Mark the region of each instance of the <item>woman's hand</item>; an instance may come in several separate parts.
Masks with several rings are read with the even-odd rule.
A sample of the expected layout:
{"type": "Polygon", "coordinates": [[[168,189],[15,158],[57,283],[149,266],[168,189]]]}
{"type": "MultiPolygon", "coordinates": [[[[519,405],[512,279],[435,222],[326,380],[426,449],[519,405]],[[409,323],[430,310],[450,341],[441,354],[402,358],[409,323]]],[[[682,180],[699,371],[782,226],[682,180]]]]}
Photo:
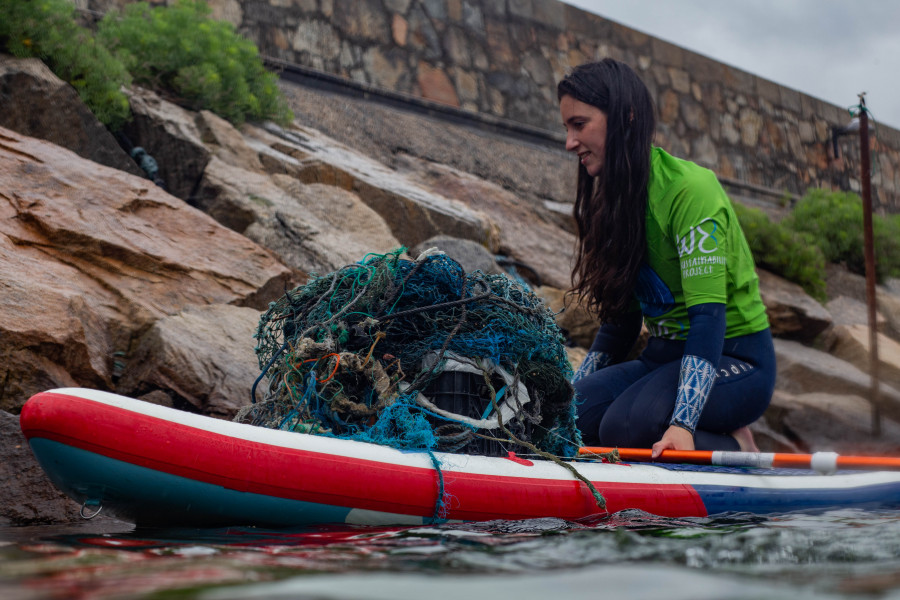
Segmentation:
{"type": "Polygon", "coordinates": [[[690,432],[683,428],[671,424],[660,440],[653,445],[651,455],[652,458],[658,458],[662,451],[670,449],[677,450],[694,450],[695,448],[693,436],[690,432]]]}

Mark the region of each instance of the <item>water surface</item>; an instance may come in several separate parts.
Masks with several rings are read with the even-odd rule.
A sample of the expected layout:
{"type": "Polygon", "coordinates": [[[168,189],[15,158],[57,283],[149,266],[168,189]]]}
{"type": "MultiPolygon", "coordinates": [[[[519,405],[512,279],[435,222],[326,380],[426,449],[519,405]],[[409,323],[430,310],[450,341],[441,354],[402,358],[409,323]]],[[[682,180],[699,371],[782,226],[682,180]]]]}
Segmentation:
{"type": "Polygon", "coordinates": [[[625,511],[589,522],[570,522],[553,518],[411,527],[320,526],[315,528],[268,530],[253,528],[191,529],[139,529],[115,520],[96,521],[73,527],[0,528],[0,599],[38,599],[199,598],[220,600],[254,598],[363,599],[390,600],[508,598],[517,600],[573,598],[672,599],[879,598],[900,599],[900,512],[871,512],[845,510],[816,515],[790,514],[762,517],[738,513],[714,518],[667,519],[636,511],[625,511]]]}

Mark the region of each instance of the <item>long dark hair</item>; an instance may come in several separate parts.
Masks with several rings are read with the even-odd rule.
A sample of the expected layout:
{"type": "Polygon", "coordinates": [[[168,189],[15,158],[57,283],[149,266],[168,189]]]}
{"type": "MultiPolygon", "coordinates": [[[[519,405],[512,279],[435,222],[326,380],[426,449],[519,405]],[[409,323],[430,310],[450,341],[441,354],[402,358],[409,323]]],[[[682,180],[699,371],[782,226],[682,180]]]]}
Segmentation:
{"type": "Polygon", "coordinates": [[[574,211],[578,236],[576,259],[572,275],[573,293],[581,297],[589,309],[596,311],[602,320],[617,320],[628,308],[646,250],[645,237],[645,217],[650,164],[651,141],[655,130],[654,107],[647,88],[631,68],[623,63],[608,58],[601,61],[579,65],[558,84],[558,98],[568,95],[579,101],[595,106],[607,115],[607,124],[604,165],[597,177],[591,177],[579,162],[577,181],[577,193],[574,211]]]}

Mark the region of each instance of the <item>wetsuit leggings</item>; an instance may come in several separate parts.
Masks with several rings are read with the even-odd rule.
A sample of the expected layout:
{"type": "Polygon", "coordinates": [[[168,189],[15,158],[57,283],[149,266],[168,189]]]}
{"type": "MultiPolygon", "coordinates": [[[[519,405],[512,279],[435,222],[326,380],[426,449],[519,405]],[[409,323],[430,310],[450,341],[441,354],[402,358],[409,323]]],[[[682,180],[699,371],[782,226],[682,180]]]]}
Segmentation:
{"type": "MultiPolygon", "coordinates": [[[[650,338],[647,347],[638,359],[606,367],[576,382],[575,386],[579,399],[577,424],[587,445],[649,448],[660,439],[668,427],[674,408],[684,346],[684,341],[650,338]]],[[[774,350],[770,330],[726,340],[718,367],[718,374],[700,419],[695,435],[695,447],[699,450],[739,450],[739,445],[730,433],[757,420],[767,408],[774,388],[776,369],[774,350]]]]}

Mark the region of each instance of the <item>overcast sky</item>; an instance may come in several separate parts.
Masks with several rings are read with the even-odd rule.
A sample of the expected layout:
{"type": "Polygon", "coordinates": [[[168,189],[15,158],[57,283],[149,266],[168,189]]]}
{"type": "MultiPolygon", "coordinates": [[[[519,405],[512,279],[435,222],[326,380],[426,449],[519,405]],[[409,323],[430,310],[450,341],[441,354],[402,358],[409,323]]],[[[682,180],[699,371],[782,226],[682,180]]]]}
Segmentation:
{"type": "Polygon", "coordinates": [[[563,0],[568,3],[622,24],[844,108],[857,105],[859,92],[866,92],[866,103],[874,121],[900,130],[900,0],[563,0]]]}

